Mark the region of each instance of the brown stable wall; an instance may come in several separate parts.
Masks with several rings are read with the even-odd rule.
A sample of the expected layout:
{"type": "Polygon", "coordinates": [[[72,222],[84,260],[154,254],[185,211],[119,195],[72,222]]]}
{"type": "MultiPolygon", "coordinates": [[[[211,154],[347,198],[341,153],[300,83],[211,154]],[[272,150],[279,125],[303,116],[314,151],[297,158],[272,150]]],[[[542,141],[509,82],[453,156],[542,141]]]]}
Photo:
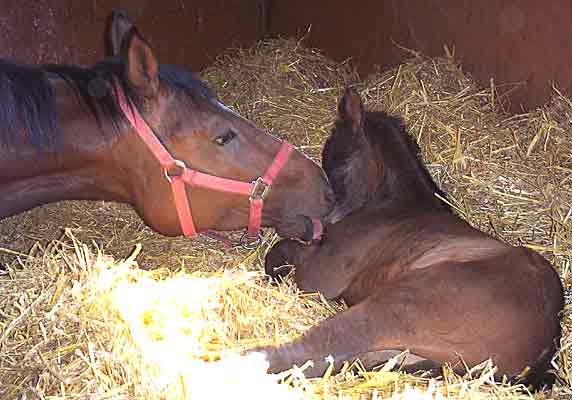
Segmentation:
{"type": "Polygon", "coordinates": [[[443,55],[443,44],[453,47],[465,70],[470,72],[484,85],[489,85],[493,75],[497,84],[523,82],[523,86],[511,94],[511,109],[518,112],[522,103],[526,109],[545,102],[550,94],[551,81],[556,81],[568,94],[572,94],[572,2],[568,0],[355,0],[271,0],[269,12],[271,34],[287,36],[303,32],[311,25],[308,41],[310,45],[323,49],[330,56],[339,60],[352,57],[358,64],[361,73],[371,72],[373,65],[392,66],[399,62],[400,54],[392,40],[406,47],[419,50],[429,55],[443,55]]]}
{"type": "Polygon", "coordinates": [[[198,70],[209,64],[219,52],[233,45],[249,45],[262,36],[262,10],[258,0],[0,0],[0,58],[11,58],[22,62],[37,63],[49,62],[91,64],[104,56],[104,30],[106,19],[113,8],[118,7],[125,9],[154,47],[160,59],[170,63],[186,64],[194,70],[198,70]]]}
{"type": "Polygon", "coordinates": [[[272,35],[290,36],[304,32],[311,25],[307,44],[324,50],[327,55],[340,60],[351,56],[364,75],[376,64],[387,67],[397,64],[402,54],[391,41],[433,55],[443,55],[443,44],[454,47],[465,68],[486,86],[493,75],[497,84],[523,82],[523,86],[513,92],[511,98],[514,112],[519,110],[521,104],[528,108],[543,104],[550,93],[550,81],[556,81],[567,93],[572,93],[572,2],[568,0],[336,0],[0,0],[0,56],[26,62],[60,62],[89,64],[103,57],[103,31],[106,19],[113,7],[121,7],[127,10],[156,49],[160,59],[173,63],[186,64],[196,71],[209,64],[220,51],[233,45],[250,45],[267,31],[272,35]]]}

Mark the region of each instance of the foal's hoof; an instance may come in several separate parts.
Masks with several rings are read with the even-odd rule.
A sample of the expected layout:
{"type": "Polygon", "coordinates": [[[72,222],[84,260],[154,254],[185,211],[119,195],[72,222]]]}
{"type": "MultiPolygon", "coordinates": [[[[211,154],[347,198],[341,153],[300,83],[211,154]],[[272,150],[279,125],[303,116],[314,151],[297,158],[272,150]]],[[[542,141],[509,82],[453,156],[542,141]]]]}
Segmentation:
{"type": "Polygon", "coordinates": [[[247,355],[256,354],[264,358],[269,364],[267,372],[270,373],[278,373],[289,369],[293,366],[288,364],[288,363],[280,357],[280,352],[277,347],[273,346],[260,346],[253,348],[249,349],[243,352],[243,355],[247,355]]]}
{"type": "Polygon", "coordinates": [[[292,265],[289,264],[287,258],[281,250],[280,248],[273,247],[267,254],[265,258],[265,273],[273,279],[276,280],[282,280],[290,273],[292,269],[292,265]]]}

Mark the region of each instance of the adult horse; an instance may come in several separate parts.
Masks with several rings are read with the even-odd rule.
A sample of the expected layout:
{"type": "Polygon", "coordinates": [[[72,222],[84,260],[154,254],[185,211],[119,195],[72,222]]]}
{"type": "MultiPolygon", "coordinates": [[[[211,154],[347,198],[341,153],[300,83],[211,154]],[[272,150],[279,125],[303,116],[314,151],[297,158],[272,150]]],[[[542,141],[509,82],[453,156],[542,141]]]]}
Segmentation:
{"type": "Polygon", "coordinates": [[[111,19],[110,40],[118,54],[89,68],[61,65],[27,66],[0,59],[0,219],[47,203],[62,200],[109,200],[131,204],[148,226],[165,236],[192,235],[207,229],[230,230],[249,227],[249,236],[257,236],[260,226],[273,226],[281,236],[304,237],[312,220],[319,221],[331,208],[331,190],[321,169],[290,145],[262,131],[224,106],[205,84],[184,68],[173,65],[160,65],[152,49],[123,13],[115,13],[111,19]]]}
{"type": "Polygon", "coordinates": [[[349,90],[338,105],[338,120],[323,150],[323,165],[335,193],[337,203],[323,240],[307,248],[289,239],[276,244],[266,256],[266,272],[273,276],[285,273],[278,268],[286,263],[296,265],[295,280],[303,291],[320,291],[329,299],[345,299],[349,308],[311,329],[299,339],[281,346],[255,349],[266,353],[273,371],[285,369],[312,358],[316,364],[311,374],[319,374],[325,365],[324,358],[331,354],[336,363],[359,357],[374,363],[383,361],[407,349],[413,354],[404,361],[408,370],[450,363],[458,373],[491,357],[498,367],[497,375],[522,378],[524,382],[538,384],[549,365],[561,333],[559,314],[563,307],[563,290],[557,273],[543,257],[528,248],[509,246],[473,228],[454,214],[447,205],[435,196],[436,191],[443,196],[420,160],[418,147],[405,131],[400,120],[379,112],[364,112],[359,94],[349,90]]]}

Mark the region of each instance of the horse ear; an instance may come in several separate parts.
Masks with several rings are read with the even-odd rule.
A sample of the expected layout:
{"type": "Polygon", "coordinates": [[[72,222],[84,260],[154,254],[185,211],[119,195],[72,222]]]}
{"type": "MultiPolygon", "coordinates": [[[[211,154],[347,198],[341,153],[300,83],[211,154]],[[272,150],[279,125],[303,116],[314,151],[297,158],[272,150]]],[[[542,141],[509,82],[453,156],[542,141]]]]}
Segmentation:
{"type": "Polygon", "coordinates": [[[116,56],[120,54],[120,52],[124,38],[133,26],[133,25],[126,11],[121,9],[113,10],[108,19],[108,26],[106,38],[107,42],[107,56],[116,56]]]}
{"type": "Polygon", "coordinates": [[[158,61],[153,52],[150,46],[139,33],[135,27],[132,27],[126,37],[122,47],[122,55],[126,62],[126,77],[130,86],[137,92],[144,96],[149,98],[154,97],[157,93],[159,85],[158,71],[159,67],[158,61]]]}
{"type": "Polygon", "coordinates": [[[346,88],[344,95],[340,101],[338,107],[338,115],[341,120],[351,122],[355,132],[360,126],[362,122],[363,116],[363,107],[361,99],[359,94],[355,90],[351,88],[346,88]]]}

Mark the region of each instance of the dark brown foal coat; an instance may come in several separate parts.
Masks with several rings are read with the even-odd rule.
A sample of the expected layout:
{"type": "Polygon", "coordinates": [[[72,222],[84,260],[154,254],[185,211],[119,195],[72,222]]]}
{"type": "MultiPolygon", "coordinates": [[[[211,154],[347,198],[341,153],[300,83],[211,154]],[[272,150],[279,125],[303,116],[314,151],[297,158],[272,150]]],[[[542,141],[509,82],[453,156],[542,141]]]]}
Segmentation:
{"type": "Polygon", "coordinates": [[[319,291],[329,299],[344,299],[349,308],[314,327],[299,339],[279,347],[257,349],[266,353],[273,371],[283,370],[312,358],[316,366],[310,375],[319,375],[326,368],[325,357],[331,354],[338,366],[343,361],[359,358],[375,364],[408,349],[412,355],[403,362],[413,370],[418,366],[450,364],[459,373],[490,358],[498,367],[497,376],[517,377],[524,370],[528,371],[524,381],[538,384],[549,366],[561,333],[559,314],[563,307],[563,291],[559,276],[547,260],[528,248],[511,246],[471,227],[433,195],[438,189],[418,159],[411,160],[412,145],[406,142],[396,121],[382,113],[367,113],[361,110],[360,98],[349,92],[340,103],[340,119],[324,151],[324,167],[343,208],[347,196],[359,198],[338,222],[328,226],[326,236],[322,242],[307,246],[291,240],[282,241],[273,247],[266,258],[266,271],[272,275],[275,267],[289,263],[295,266],[295,280],[303,291],[319,291]],[[377,174],[382,182],[378,188],[368,184],[368,175],[377,174]],[[407,166],[418,163],[418,172],[407,166]],[[370,187],[377,193],[369,193],[370,187]]]}

